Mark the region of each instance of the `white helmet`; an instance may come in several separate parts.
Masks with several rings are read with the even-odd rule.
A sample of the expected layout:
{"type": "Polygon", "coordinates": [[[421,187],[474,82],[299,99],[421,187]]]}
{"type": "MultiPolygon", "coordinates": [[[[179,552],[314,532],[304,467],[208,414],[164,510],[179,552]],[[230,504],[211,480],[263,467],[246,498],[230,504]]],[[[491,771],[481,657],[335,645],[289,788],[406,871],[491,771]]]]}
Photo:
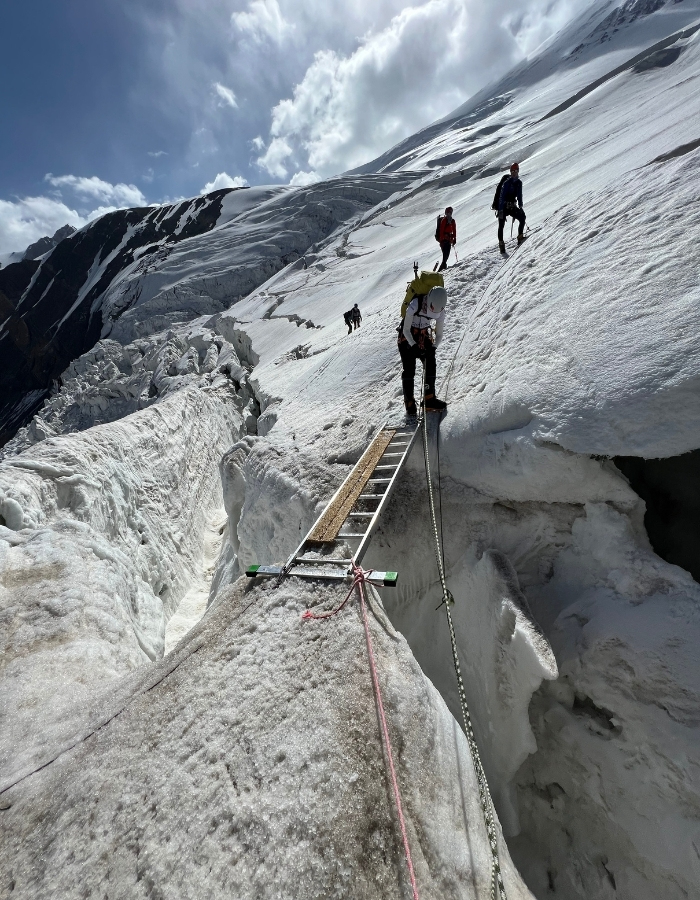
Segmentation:
{"type": "Polygon", "coordinates": [[[437,313],[441,312],[445,309],[447,301],[447,293],[444,287],[436,286],[429,291],[427,299],[428,305],[430,309],[433,313],[437,313]]]}

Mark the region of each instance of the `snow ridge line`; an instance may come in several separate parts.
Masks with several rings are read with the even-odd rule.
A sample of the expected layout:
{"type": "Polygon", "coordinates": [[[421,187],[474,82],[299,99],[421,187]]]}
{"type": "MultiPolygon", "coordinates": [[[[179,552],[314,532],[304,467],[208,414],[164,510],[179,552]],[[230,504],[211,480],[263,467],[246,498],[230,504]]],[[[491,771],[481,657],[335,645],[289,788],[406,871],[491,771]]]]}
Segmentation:
{"type": "Polygon", "coordinates": [[[365,571],[352,560],[351,564],[354,577],[353,582],[347,595],[340,605],[330,613],[316,614],[307,609],[301,619],[325,619],[335,616],[346,604],[357,586],[359,594],[363,623],[374,691],[392,784],[404,849],[412,890],[413,900],[419,900],[414,868],[410,849],[398,782],[393,757],[393,751],[386,719],[374,652],[370,633],[365,600],[364,587],[372,570],[365,571]]]}

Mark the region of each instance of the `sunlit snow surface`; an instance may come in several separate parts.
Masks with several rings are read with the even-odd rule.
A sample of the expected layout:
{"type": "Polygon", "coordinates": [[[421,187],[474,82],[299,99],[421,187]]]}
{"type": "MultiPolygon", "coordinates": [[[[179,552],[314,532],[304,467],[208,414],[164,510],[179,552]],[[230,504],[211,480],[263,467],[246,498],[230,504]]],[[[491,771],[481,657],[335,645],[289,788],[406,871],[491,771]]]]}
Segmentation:
{"type": "MultiPolygon", "coordinates": [[[[615,15],[616,3],[599,3],[539,55],[446,119],[356,175],[304,189],[309,202],[343,194],[356,206],[348,222],[279,272],[279,235],[291,235],[303,211],[297,190],[234,192],[213,232],[182,242],[163,265],[124,273],[103,298],[105,314],[130,290],[140,298],[105,334],[104,349],[76,363],[45,411],[17,437],[0,472],[5,659],[2,786],[30,773],[103,723],[100,733],[9,791],[7,872],[33,896],[48,896],[59,871],[63,896],[77,896],[80,876],[70,859],[92,800],[118,772],[98,813],[104,821],[93,850],[83,847],[80,866],[136,897],[144,877],[175,897],[202,885],[214,896],[386,896],[394,861],[386,793],[353,766],[359,744],[372,747],[362,764],[383,779],[360,633],[353,612],[322,626],[301,625],[300,611],[327,593],[289,582],[276,599],[271,586],[243,596],[230,586],[246,564],[284,560],[380,424],[404,418],[395,327],[413,261],[433,267],[435,217],[449,202],[457,220],[459,261],[446,273],[449,301],[445,341],[438,354],[438,391],[450,404],[438,431],[445,555],[468,694],[489,780],[514,860],[537,898],[688,898],[700,882],[698,586],[687,573],[658,559],[645,538],[642,503],[606,456],[673,456],[700,447],[698,227],[700,105],[700,2],[635,0],[615,15]],[[157,668],[114,680],[162,653],[164,625],[182,598],[202,593],[214,521],[223,501],[228,517],[207,616],[157,668]],[[498,255],[491,200],[499,172],[519,159],[531,237],[505,260],[498,255]],[[90,783],[66,826],[47,824],[45,798],[60,785],[80,785],[83,771],[90,783]],[[251,260],[269,257],[276,274],[238,302],[251,260]],[[362,328],[348,336],[341,314],[357,301],[363,313],[362,328]],[[686,28],[681,37],[626,68],[643,50],[686,28]],[[107,876],[100,856],[118,845],[123,856],[107,876]],[[377,859],[376,891],[358,859],[377,859]],[[146,410],[136,405],[152,378],[157,392],[146,410]],[[198,858],[177,805],[205,848],[198,858]],[[381,801],[381,823],[372,831],[372,810],[381,801]],[[147,784],[143,800],[118,807],[147,784]],[[177,664],[178,674],[147,688],[177,664]]],[[[424,471],[416,453],[374,542],[366,564],[400,571],[399,587],[381,599],[409,646],[377,627],[412,836],[422,849],[419,873],[426,896],[482,897],[487,855],[469,774],[463,815],[454,794],[466,749],[451,738],[451,718],[412,657],[457,716],[458,706],[427,515],[424,471]],[[464,860],[464,827],[474,856],[464,860]]],[[[509,868],[510,896],[526,896],[509,868]]],[[[437,463],[437,423],[431,423],[431,451],[437,463]]]]}

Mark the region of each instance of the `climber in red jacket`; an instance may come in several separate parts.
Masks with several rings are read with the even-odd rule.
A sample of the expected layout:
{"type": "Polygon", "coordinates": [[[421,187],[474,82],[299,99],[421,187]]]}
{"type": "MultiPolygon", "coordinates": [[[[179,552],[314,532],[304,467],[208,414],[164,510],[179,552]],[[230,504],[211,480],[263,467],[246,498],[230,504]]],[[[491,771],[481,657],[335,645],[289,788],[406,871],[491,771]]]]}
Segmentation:
{"type": "Polygon", "coordinates": [[[438,239],[443,255],[443,259],[438,271],[441,271],[447,268],[447,261],[449,257],[452,246],[456,246],[456,223],[452,216],[453,208],[448,206],[445,210],[445,215],[438,218],[436,237],[438,239]]]}

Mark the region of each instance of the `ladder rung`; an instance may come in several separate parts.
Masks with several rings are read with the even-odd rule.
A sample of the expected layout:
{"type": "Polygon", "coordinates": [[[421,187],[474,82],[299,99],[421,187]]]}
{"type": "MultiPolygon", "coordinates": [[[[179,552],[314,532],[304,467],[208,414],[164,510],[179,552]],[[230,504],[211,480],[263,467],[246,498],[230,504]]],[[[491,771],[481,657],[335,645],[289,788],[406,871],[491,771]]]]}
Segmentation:
{"type": "Polygon", "coordinates": [[[294,560],[294,565],[302,564],[305,565],[342,565],[346,566],[351,564],[352,560],[350,559],[329,558],[311,559],[306,559],[301,557],[294,560]]]}
{"type": "Polygon", "coordinates": [[[337,537],[340,539],[348,539],[346,538],[359,539],[365,537],[366,532],[361,533],[339,533],[337,537]]]}
{"type": "Polygon", "coordinates": [[[371,518],[376,514],[373,512],[350,512],[348,518],[371,518]]]}
{"type": "Polygon", "coordinates": [[[398,464],[392,464],[388,465],[377,465],[373,471],[378,471],[395,470],[398,468],[398,464]]]}
{"type": "Polygon", "coordinates": [[[377,494],[363,494],[358,497],[358,500],[368,501],[371,500],[381,500],[385,494],[379,493],[377,494]]]}
{"type": "Polygon", "coordinates": [[[386,453],[380,458],[385,459],[386,459],[390,457],[399,457],[403,456],[403,453],[386,453]]]}
{"type": "Polygon", "coordinates": [[[376,479],[369,479],[367,483],[370,484],[388,484],[390,483],[392,479],[388,478],[380,478],[376,479]]]}

